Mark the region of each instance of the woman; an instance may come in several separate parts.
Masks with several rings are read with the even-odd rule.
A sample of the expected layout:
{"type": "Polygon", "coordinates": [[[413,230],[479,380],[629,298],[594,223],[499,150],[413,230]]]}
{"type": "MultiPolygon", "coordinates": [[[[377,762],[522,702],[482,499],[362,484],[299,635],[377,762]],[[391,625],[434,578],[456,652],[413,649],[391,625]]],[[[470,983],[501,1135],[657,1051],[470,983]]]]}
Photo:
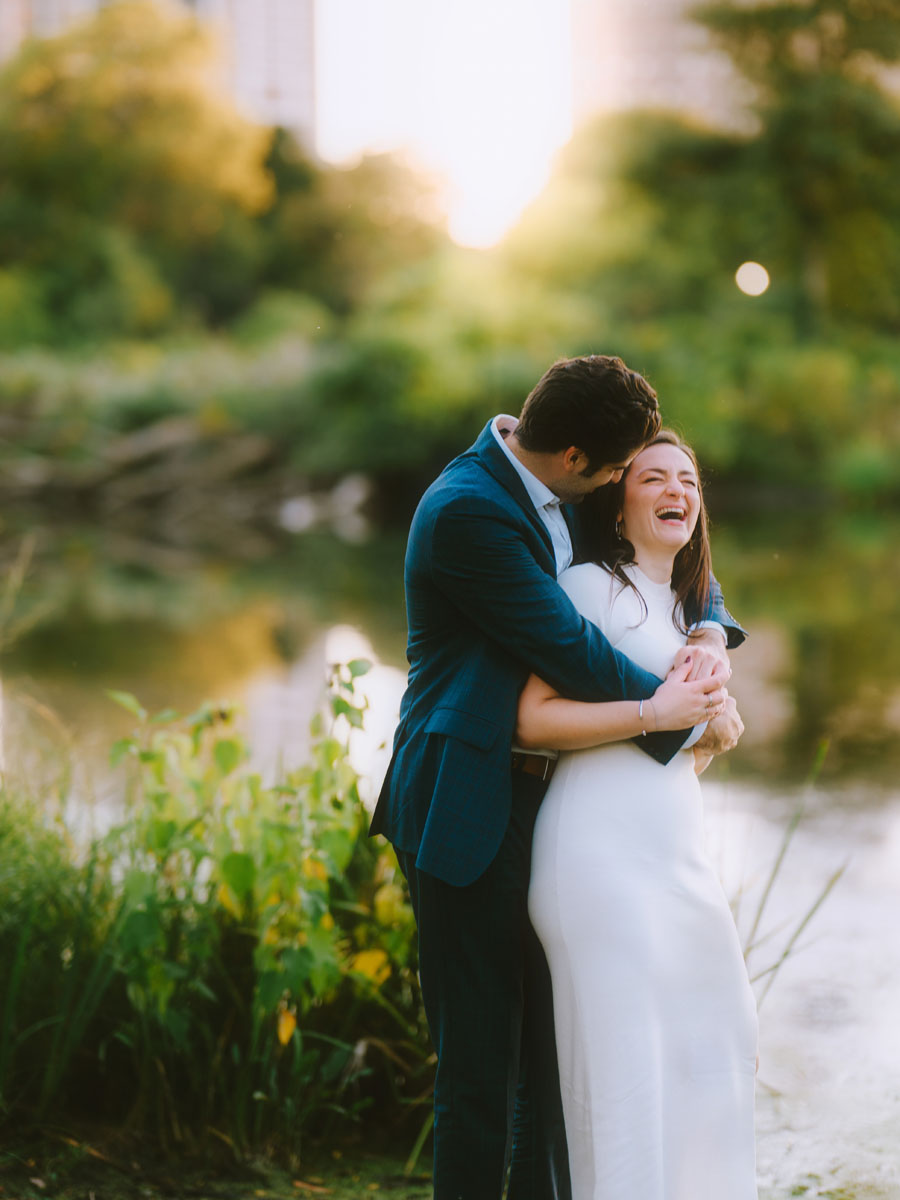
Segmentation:
{"type": "MultiPolygon", "coordinates": [[[[521,696],[517,740],[526,748],[553,745],[564,750],[535,824],[529,911],[550,963],[561,1082],[574,1200],[756,1200],[753,1112],[757,1031],[755,1005],[726,898],[704,849],[698,773],[709,757],[687,749],[663,767],[626,740],[656,728],[681,728],[690,709],[681,669],[641,706],[635,703],[584,704],[563,699],[533,676],[521,696]]],[[[665,431],[636,456],[620,483],[601,489],[586,516],[595,561],[565,571],[560,580],[578,609],[634,661],[664,678],[686,637],[685,617],[702,611],[710,577],[707,529],[696,458],[677,436],[665,431]]]]}

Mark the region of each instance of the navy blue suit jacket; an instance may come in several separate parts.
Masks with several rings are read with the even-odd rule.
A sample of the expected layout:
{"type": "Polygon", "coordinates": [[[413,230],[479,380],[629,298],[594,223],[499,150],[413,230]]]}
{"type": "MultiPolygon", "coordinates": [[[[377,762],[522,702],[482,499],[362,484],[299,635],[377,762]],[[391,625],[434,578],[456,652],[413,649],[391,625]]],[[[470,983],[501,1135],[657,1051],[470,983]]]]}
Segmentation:
{"type": "MultiPolygon", "coordinates": [[[[391,759],[370,830],[385,835],[397,849],[416,855],[417,868],[457,886],[477,880],[496,855],[507,828],[511,799],[510,753],[520,690],[533,671],[568,698],[586,701],[633,700],[650,697],[661,681],[615,650],[601,632],[581,616],[557,582],[552,542],[520,479],[494,439],[489,422],[473,447],[451,462],[424,495],[413,518],[405,564],[409,674],[391,759]]],[[[671,760],[690,731],[656,733],[637,739],[638,744],[662,764],[671,760]]],[[[731,646],[739,644],[745,634],[725,610],[717,583],[706,614],[725,626],[731,646]]]]}

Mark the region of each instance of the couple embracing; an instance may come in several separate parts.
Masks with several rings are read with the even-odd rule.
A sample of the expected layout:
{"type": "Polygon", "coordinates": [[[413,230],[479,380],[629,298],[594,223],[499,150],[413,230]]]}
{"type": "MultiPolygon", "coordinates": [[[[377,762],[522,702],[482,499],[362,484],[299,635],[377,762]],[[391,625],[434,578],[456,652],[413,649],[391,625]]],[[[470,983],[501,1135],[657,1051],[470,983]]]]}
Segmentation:
{"type": "Polygon", "coordinates": [[[371,829],[392,841],[409,887],[418,928],[421,986],[438,1061],[435,1090],[434,1200],[520,1200],[754,1200],[755,1007],[726,899],[704,850],[698,774],[713,755],[734,746],[743,728],[727,689],[728,653],[745,635],[726,609],[712,572],[698,465],[691,449],[661,427],[656,393],[618,358],[595,355],[556,362],[531,391],[518,418],[497,416],[427,490],[412,522],[405,571],[410,669],[391,761],[371,829]]]}

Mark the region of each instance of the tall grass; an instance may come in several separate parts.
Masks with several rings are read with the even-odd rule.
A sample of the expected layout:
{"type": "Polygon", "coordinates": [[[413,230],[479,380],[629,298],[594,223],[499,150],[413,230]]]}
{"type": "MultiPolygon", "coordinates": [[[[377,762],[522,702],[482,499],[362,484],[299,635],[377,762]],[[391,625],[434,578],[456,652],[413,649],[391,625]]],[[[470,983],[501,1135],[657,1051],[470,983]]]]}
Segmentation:
{"type": "MultiPolygon", "coordinates": [[[[135,716],[136,732],[114,745],[111,756],[122,772],[123,820],[81,854],[61,826],[52,826],[26,798],[3,794],[0,807],[0,1121],[65,1121],[75,1114],[118,1119],[167,1148],[199,1148],[212,1137],[242,1154],[254,1147],[296,1153],[304,1137],[356,1118],[376,1101],[382,1117],[402,1124],[416,1097],[428,1091],[429,1062],[414,965],[414,925],[394,859],[366,838],[367,820],[347,756],[348,732],[363,719],[353,682],[368,666],[360,661],[334,670],[327,715],[316,719],[308,764],[272,787],[255,772],[232,709],[208,704],[185,719],[168,712],[150,716],[130,694],[111,694],[135,716]]],[[[412,1112],[409,1139],[422,1119],[412,1112]]]]}
{"type": "MultiPolygon", "coordinates": [[[[777,851],[762,885],[744,942],[744,957],[749,969],[762,946],[769,944],[782,928],[761,935],[760,930],[774,888],[782,873],[787,855],[795,834],[805,814],[808,798],[821,772],[829,747],[827,740],[823,740],[819,746],[798,802],[784,831],[777,851]]],[[[757,996],[757,1008],[761,1007],[783,966],[797,950],[800,939],[844,873],[848,864],[847,861],[828,876],[810,904],[796,919],[795,923],[766,966],[759,968],[754,965],[750,971],[751,983],[764,982],[757,996]]],[[[732,904],[736,921],[741,898],[740,892],[732,904]]]]}

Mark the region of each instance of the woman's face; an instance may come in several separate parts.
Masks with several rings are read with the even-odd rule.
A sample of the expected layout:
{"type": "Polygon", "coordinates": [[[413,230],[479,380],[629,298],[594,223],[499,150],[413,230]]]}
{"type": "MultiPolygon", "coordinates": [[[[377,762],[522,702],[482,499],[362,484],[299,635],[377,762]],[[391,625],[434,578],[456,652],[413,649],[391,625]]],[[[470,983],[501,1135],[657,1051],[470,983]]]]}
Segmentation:
{"type": "Polygon", "coordinates": [[[671,551],[672,557],[690,540],[700,512],[700,499],[697,472],[690,457],[674,445],[658,444],[647,447],[635,457],[625,478],[622,512],[620,518],[622,533],[639,551],[642,547],[656,553],[663,549],[671,551]]]}

